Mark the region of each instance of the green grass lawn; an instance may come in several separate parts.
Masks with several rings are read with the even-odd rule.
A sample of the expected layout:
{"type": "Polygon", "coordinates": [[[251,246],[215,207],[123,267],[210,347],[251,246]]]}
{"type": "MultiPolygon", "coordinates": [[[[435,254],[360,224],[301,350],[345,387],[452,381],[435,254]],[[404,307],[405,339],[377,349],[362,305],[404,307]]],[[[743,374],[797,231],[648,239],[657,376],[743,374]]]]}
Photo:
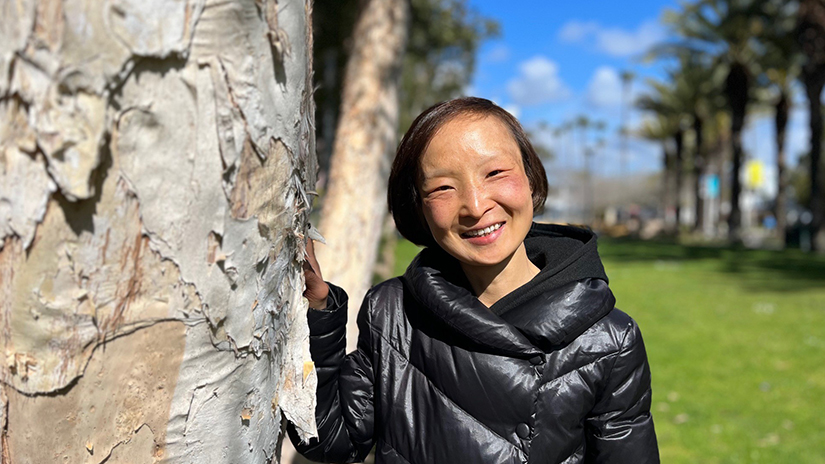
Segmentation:
{"type": "MultiPolygon", "coordinates": [[[[805,255],[796,251],[759,251],[680,245],[669,243],[601,239],[599,247],[619,307],[636,319],[644,335],[653,377],[653,411],[663,463],[825,463],[825,258],[805,255]]],[[[408,242],[401,242],[397,248],[396,273],[401,274],[418,249],[408,242]]]]}

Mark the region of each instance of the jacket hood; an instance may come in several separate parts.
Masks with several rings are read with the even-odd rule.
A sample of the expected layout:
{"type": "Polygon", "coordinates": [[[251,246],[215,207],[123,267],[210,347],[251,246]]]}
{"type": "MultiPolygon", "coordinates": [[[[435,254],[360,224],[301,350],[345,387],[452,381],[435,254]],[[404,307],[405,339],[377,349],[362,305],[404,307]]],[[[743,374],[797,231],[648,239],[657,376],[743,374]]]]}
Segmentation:
{"type": "Polygon", "coordinates": [[[595,234],[589,230],[568,226],[534,223],[525,240],[525,246],[529,259],[541,270],[531,281],[518,288],[488,308],[476,298],[457,260],[439,248],[425,248],[411,263],[403,277],[406,286],[423,306],[451,327],[478,343],[500,354],[521,357],[530,357],[570,342],[604,316],[614,307],[615,299],[607,284],[608,280],[598,254],[595,234]]]}

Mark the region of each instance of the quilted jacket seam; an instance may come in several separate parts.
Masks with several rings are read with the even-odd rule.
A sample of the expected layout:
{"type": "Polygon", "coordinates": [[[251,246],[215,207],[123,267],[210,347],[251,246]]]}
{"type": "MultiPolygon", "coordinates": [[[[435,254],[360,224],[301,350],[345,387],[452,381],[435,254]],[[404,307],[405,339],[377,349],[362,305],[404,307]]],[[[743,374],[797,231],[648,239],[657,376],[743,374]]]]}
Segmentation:
{"type": "MultiPolygon", "coordinates": [[[[558,376],[548,380],[540,385],[537,390],[541,390],[551,385],[556,383],[562,379],[572,374],[580,371],[588,366],[596,364],[605,360],[611,357],[615,357],[617,358],[620,351],[610,353],[606,354],[590,362],[577,367],[558,376]]],[[[614,362],[611,366],[611,372],[615,363],[615,359],[614,362]]]]}
{"type": "MultiPolygon", "coordinates": [[[[594,322],[587,320],[582,320],[579,324],[565,331],[564,335],[563,340],[567,340],[567,337],[572,333],[578,333],[584,326],[590,324],[591,326],[594,322]]],[[[611,298],[612,294],[608,293],[604,295],[604,296],[599,304],[600,307],[604,306],[607,301],[611,298]]],[[[607,315],[606,313],[603,317],[607,315]]]]}
{"type": "MultiPolygon", "coordinates": [[[[389,345],[388,346],[398,353],[406,362],[422,375],[435,391],[442,396],[458,409],[493,434],[512,446],[513,449],[522,454],[524,452],[518,446],[510,441],[481,421],[458,404],[437,386],[424,372],[421,368],[417,366],[398,348],[386,337],[381,333],[376,334],[389,345]]],[[[373,331],[377,329],[372,326],[373,331]]]]}
{"type": "Polygon", "coordinates": [[[633,324],[628,322],[628,326],[625,331],[620,342],[618,351],[614,355],[615,359],[614,359],[605,381],[605,385],[609,385],[615,368],[615,365],[618,361],[619,357],[618,355],[624,350],[628,350],[632,347],[626,347],[625,343],[631,330],[633,329],[633,324]]]}

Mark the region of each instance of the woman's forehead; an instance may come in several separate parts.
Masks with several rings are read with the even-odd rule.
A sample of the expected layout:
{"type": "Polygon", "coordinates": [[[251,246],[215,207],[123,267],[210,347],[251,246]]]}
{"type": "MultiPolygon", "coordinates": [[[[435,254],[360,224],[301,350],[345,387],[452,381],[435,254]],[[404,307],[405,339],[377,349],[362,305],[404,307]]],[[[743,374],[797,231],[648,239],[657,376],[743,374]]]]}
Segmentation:
{"type": "Polygon", "coordinates": [[[420,160],[420,167],[426,176],[437,176],[444,170],[453,171],[457,168],[472,167],[497,160],[514,159],[520,157],[520,150],[508,127],[496,117],[492,116],[479,117],[474,115],[467,116],[461,115],[445,123],[433,137],[420,160]]]}

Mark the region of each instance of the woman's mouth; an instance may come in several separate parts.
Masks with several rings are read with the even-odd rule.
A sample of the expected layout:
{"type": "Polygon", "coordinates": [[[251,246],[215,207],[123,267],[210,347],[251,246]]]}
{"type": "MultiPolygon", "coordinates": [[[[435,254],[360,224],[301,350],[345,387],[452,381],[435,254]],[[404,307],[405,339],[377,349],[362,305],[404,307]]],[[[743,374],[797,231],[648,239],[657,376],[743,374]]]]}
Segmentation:
{"type": "Polygon", "coordinates": [[[470,239],[490,236],[500,229],[504,224],[504,222],[500,222],[492,225],[481,229],[472,230],[461,234],[462,238],[470,239]]]}

